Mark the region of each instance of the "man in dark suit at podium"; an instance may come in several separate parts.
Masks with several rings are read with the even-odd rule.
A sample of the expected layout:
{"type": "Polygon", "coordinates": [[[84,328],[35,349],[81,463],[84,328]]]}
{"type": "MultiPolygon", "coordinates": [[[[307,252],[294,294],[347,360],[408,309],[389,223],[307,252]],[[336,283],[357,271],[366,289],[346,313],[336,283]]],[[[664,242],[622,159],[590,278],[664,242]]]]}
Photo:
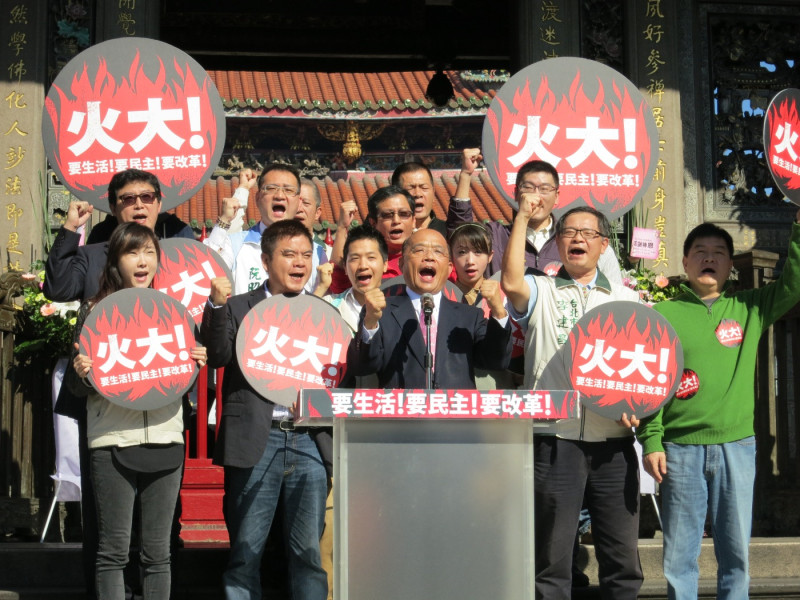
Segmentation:
{"type": "Polygon", "coordinates": [[[507,367],[511,350],[511,329],[499,287],[488,300],[492,317],[486,320],[481,309],[447,299],[442,292],[452,267],[447,243],[441,234],[432,229],[420,229],[404,242],[400,264],[406,284],[406,294],[387,299],[379,288],[366,293],[361,325],[348,350],[348,371],[354,375],[377,374],[380,388],[426,388],[426,331],[423,306],[428,306],[431,317],[431,353],[433,357],[432,387],[442,389],[475,389],[474,368],[503,369],[507,367]]]}

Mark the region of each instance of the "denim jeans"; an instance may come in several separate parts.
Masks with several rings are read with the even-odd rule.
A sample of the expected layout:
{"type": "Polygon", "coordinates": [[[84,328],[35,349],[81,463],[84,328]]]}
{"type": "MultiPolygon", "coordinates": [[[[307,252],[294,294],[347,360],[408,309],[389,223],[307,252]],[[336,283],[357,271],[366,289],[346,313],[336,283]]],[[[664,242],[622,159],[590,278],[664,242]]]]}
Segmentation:
{"type": "Polygon", "coordinates": [[[535,542],[536,598],[546,600],[569,600],[571,596],[573,548],[584,498],[591,515],[594,544],[599,567],[599,579],[602,598],[636,600],[643,579],[638,552],[639,496],[638,461],[632,438],[599,442],[584,442],[539,435],[534,437],[535,498],[535,542]]]}
{"type": "Polygon", "coordinates": [[[291,591],[293,600],[327,600],[327,576],[321,565],[319,541],[323,530],[327,489],[326,472],[314,442],[306,432],[284,431],[274,427],[269,430],[269,439],[264,454],[257,464],[250,468],[225,467],[225,516],[230,538],[230,557],[223,579],[226,600],[261,600],[260,565],[266,539],[280,498],[284,512],[284,537],[288,560],[291,591]]]}
{"type": "Polygon", "coordinates": [[[139,494],[140,522],[141,563],[143,571],[143,600],[167,600],[170,595],[170,533],[181,480],[181,469],[151,473],[141,473],[125,468],[113,459],[111,448],[91,449],[91,471],[97,508],[99,539],[96,567],[96,586],[98,597],[104,600],[125,600],[125,589],[123,579],[123,571],[128,561],[135,496],[139,494]]]}
{"type": "Polygon", "coordinates": [[[664,572],[668,585],[668,597],[675,600],[696,599],[698,591],[698,560],[707,510],[710,516],[715,553],[718,565],[717,582],[717,598],[721,600],[747,599],[749,586],[748,555],[751,527],[756,448],[755,437],[749,437],[738,441],[714,445],[687,445],[664,443],[667,465],[667,473],[661,486],[664,545],[664,572]]]}

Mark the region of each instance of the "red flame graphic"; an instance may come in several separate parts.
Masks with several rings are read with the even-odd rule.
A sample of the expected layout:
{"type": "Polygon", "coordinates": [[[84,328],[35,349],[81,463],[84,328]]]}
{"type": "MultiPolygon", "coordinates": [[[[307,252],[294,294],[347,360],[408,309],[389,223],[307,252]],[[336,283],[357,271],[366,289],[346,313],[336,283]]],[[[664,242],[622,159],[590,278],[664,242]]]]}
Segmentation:
{"type": "MultiPolygon", "coordinates": [[[[498,159],[493,176],[496,181],[508,182],[507,174],[516,172],[521,165],[513,165],[509,159],[522,150],[525,144],[525,135],[516,147],[508,141],[515,125],[527,126],[527,117],[540,117],[540,133],[544,134],[546,127],[553,125],[559,127],[550,143],[542,142],[544,146],[557,160],[534,153],[526,160],[539,159],[554,163],[559,172],[575,174],[575,181],[562,177],[557,209],[566,210],[578,201],[608,214],[627,211],[639,192],[648,183],[644,180],[651,161],[651,146],[646,117],[651,109],[643,99],[637,106],[626,88],[619,89],[615,81],[608,99],[602,81],[598,79],[598,92],[594,99],[586,96],[580,70],[572,82],[569,92],[559,99],[550,87],[547,75],[542,75],[535,98],[531,97],[529,82],[514,94],[511,109],[498,97],[501,114],[491,111],[487,115],[498,149],[498,159]],[[587,127],[586,117],[598,118],[598,128],[618,130],[617,140],[603,140],[602,144],[618,161],[612,169],[594,153],[577,164],[571,165],[566,159],[576,154],[583,144],[584,139],[569,139],[566,134],[568,128],[582,129],[587,127]],[[598,178],[609,174],[627,177],[626,181],[636,185],[604,184],[606,178],[598,178]],[[624,120],[634,120],[633,137],[625,128],[624,120]]],[[[508,195],[513,197],[514,184],[506,183],[503,187],[508,195]]]]}
{"type": "Polygon", "coordinates": [[[585,328],[579,324],[574,327],[569,339],[572,351],[572,363],[570,369],[570,378],[576,388],[588,402],[602,407],[624,404],[635,413],[638,407],[649,409],[656,408],[669,393],[680,377],[677,367],[678,338],[670,333],[667,327],[659,322],[655,321],[655,332],[651,332],[651,322],[645,318],[641,328],[637,321],[637,315],[633,314],[623,329],[618,328],[613,318],[605,318],[601,314],[590,321],[585,328]],[[612,347],[617,349],[605,363],[615,372],[609,377],[596,367],[587,373],[582,373],[578,368],[589,361],[580,356],[586,344],[594,345],[596,340],[603,340],[605,349],[612,347]],[[624,378],[618,372],[628,367],[632,359],[621,357],[621,351],[635,352],[637,344],[644,347],[636,355],[648,354],[655,355],[655,362],[644,363],[654,377],[649,382],[638,369],[624,378]],[[580,377],[632,385],[634,390],[614,389],[592,385],[575,385],[580,377]],[[636,386],[645,386],[649,388],[663,388],[664,393],[638,391],[636,386]],[[668,350],[668,360],[662,365],[662,350],[668,350]]]}
{"type": "Polygon", "coordinates": [[[93,82],[88,73],[88,67],[85,63],[83,71],[73,77],[69,94],[54,84],[53,88],[58,96],[58,102],[54,102],[49,95],[44,104],[53,127],[57,148],[53,155],[66,184],[88,191],[106,188],[110,176],[109,172],[70,174],[69,163],[100,160],[141,159],[144,168],[157,174],[166,195],[170,189],[177,196],[200,182],[216,145],[217,124],[209,95],[209,79],[206,75],[200,86],[188,64],[182,65],[174,61],[175,78],[169,82],[163,62],[159,60],[160,69],[154,81],[145,74],[138,51],[132,58],[128,75],[110,73],[105,60],[100,59],[98,70],[93,82]],[[69,147],[81,140],[86,130],[86,115],[78,133],[72,133],[68,129],[75,113],[87,113],[87,102],[100,102],[100,115],[101,123],[111,109],[121,112],[112,127],[103,129],[106,134],[124,145],[117,154],[109,150],[96,141],[84,152],[77,156],[69,147]],[[165,125],[176,135],[184,140],[178,149],[166,143],[158,134],[138,153],[130,145],[142,132],[148,123],[128,121],[129,111],[147,111],[150,98],[160,99],[162,110],[178,109],[182,110],[182,120],[168,120],[165,125]],[[182,155],[204,155],[206,163],[192,168],[168,168],[160,163],[163,156],[172,157],[182,155]],[[199,104],[190,106],[188,98],[199,98],[199,104]],[[199,121],[194,113],[199,108],[199,121]]]}
{"type": "Polygon", "coordinates": [[[186,312],[170,303],[160,303],[148,298],[136,300],[132,314],[124,316],[116,305],[109,312],[102,308],[95,309],[101,311],[94,323],[94,328],[85,325],[80,337],[81,346],[94,361],[92,371],[93,383],[104,395],[122,397],[132,402],[155,390],[166,396],[183,392],[190,382],[197,364],[187,353],[195,344],[193,330],[186,320],[186,312]],[[119,363],[107,373],[101,375],[99,368],[104,360],[96,355],[100,343],[108,343],[111,334],[131,340],[130,349],[123,356],[136,363],[130,370],[119,363]],[[147,347],[137,347],[136,340],[147,337],[147,331],[156,327],[159,335],[168,334],[173,336],[173,342],[165,345],[168,351],[176,355],[171,363],[158,354],[147,366],[139,362],[147,353],[147,347]],[[102,376],[117,376],[134,372],[152,371],[167,367],[179,367],[183,365],[191,365],[185,373],[142,379],[124,385],[104,386],[100,383],[102,376]],[[183,346],[176,340],[176,327],[182,332],[183,346]]]}
{"type": "MultiPolygon", "coordinates": [[[[202,266],[204,262],[208,262],[213,268],[214,273],[216,277],[224,276],[225,272],[219,265],[206,246],[196,243],[188,243],[169,252],[162,251],[161,259],[158,271],[154,280],[157,282],[162,278],[185,271],[190,273],[205,272],[202,266]]],[[[154,283],[154,288],[159,286],[154,283]]]]}
{"type": "Polygon", "coordinates": [[[287,359],[281,364],[271,354],[253,355],[252,351],[260,346],[249,334],[241,361],[243,373],[262,382],[265,390],[283,390],[289,388],[310,388],[337,387],[346,373],[346,353],[352,335],[350,329],[343,320],[323,311],[314,311],[310,306],[302,316],[297,317],[291,313],[291,300],[286,303],[273,305],[263,312],[253,311],[247,315],[247,319],[253,319],[247,325],[247,331],[253,334],[260,330],[268,331],[270,327],[278,327],[280,334],[288,336],[289,340],[278,349],[287,359]],[[306,361],[294,366],[288,360],[297,356],[303,352],[293,345],[293,341],[306,342],[311,335],[317,337],[317,344],[332,350],[337,343],[339,350],[336,356],[331,357],[329,353],[319,357],[324,367],[320,370],[314,370],[312,362],[306,361]],[[305,375],[318,377],[332,381],[333,385],[326,386],[304,376],[302,379],[247,366],[250,359],[279,365],[305,375]]]}
{"type": "MultiPolygon", "coordinates": [[[[162,248],[160,263],[153,284],[153,288],[163,292],[180,302],[183,298],[183,290],[173,291],[172,286],[180,281],[180,276],[185,270],[191,276],[201,273],[203,277],[195,282],[195,286],[210,290],[210,279],[203,267],[203,263],[207,262],[212,268],[215,277],[227,276],[225,272],[206,247],[198,243],[188,243],[182,246],[166,249],[162,248]]],[[[193,293],[187,308],[195,308],[205,303],[209,296],[202,297],[193,293]]],[[[200,311],[193,317],[196,323],[200,323],[202,319],[202,306],[200,311]]]]}
{"type": "Polygon", "coordinates": [[[447,285],[447,282],[442,290],[443,297],[447,298],[455,302],[460,302],[461,300],[460,296],[457,289],[454,285],[447,285]]]}
{"type": "MultiPolygon", "coordinates": [[[[777,153],[775,148],[781,144],[783,135],[779,134],[779,128],[783,134],[784,129],[788,124],[790,132],[800,134],[800,118],[798,118],[797,104],[795,98],[786,97],[781,103],[773,103],[766,116],[768,124],[767,128],[769,139],[766,144],[767,148],[767,159],[772,173],[787,189],[792,190],[800,189],[800,174],[791,169],[791,165],[797,168],[800,164],[800,160],[793,159],[787,149],[777,153]],[[775,157],[783,160],[776,161],[775,157]]],[[[800,142],[793,145],[796,153],[800,153],[800,142]]]]}

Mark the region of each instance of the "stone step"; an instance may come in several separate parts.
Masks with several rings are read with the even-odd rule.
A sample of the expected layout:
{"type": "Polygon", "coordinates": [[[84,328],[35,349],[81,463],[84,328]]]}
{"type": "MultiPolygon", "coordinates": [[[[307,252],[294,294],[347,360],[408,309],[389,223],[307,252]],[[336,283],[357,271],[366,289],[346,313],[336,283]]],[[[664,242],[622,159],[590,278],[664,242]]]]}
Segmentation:
{"type": "MultiPolygon", "coordinates": [[[[60,543],[0,543],[0,600],[83,600],[80,544],[60,543]]],[[[800,598],[800,538],[753,538],[750,549],[751,575],[750,597],[755,598],[800,598]]],[[[220,583],[228,552],[224,545],[206,544],[191,544],[177,551],[175,558],[179,588],[177,600],[209,600],[221,598],[220,583]]],[[[662,550],[661,539],[640,540],[639,549],[645,580],[640,597],[654,600],[666,597],[666,586],[661,565],[662,550]]],[[[700,560],[700,598],[711,598],[715,596],[716,563],[711,540],[703,540],[700,560]]],[[[579,564],[590,579],[590,587],[575,591],[574,598],[587,599],[599,598],[596,562],[592,545],[581,547],[579,564]]],[[[274,590],[269,597],[277,600],[285,596],[285,591],[274,590]]]]}
{"type": "MultiPolygon", "coordinates": [[[[751,597],[761,597],[800,598],[800,538],[752,538],[750,546],[751,597]]],[[[663,576],[662,559],[662,541],[660,537],[653,539],[639,539],[640,559],[644,576],[644,583],[640,598],[666,598],[666,582],[663,576]]],[[[701,545],[701,552],[699,560],[700,578],[700,597],[716,597],[716,575],[717,565],[711,539],[704,539],[701,545]]],[[[590,581],[590,591],[598,585],[597,565],[592,544],[581,547],[578,559],[579,565],[590,581]]]]}
{"type": "MultiPolygon", "coordinates": [[[[800,578],[766,578],[764,579],[751,579],[749,594],[750,599],[770,598],[783,600],[800,599],[800,578]]],[[[637,597],[643,600],[667,600],[666,585],[663,580],[659,582],[645,581],[637,597]]],[[[586,588],[573,589],[572,600],[601,600],[600,586],[592,585],[586,588]]],[[[705,598],[712,599],[716,598],[716,580],[700,579],[698,589],[698,598],[705,598]]]]}
{"type": "MultiPolygon", "coordinates": [[[[85,599],[81,557],[81,545],[77,543],[0,543],[0,600],[62,600],[85,599]]],[[[178,580],[178,600],[190,599],[209,600],[221,598],[221,580],[228,553],[228,546],[220,544],[191,544],[178,550],[173,558],[178,580]]]]}
{"type": "MultiPolygon", "coordinates": [[[[788,579],[769,578],[751,580],[749,597],[753,599],[770,598],[783,600],[800,599],[800,583],[797,578],[788,579]]],[[[0,591],[0,600],[85,600],[84,589],[66,588],[53,588],[37,589],[33,588],[19,591],[0,591]]],[[[223,600],[223,594],[216,588],[194,588],[182,591],[179,600],[223,600]]],[[[643,587],[639,596],[642,600],[667,600],[665,587],[652,586],[646,583],[643,587]]],[[[598,586],[573,591],[573,600],[596,600],[601,598],[598,586]]],[[[700,580],[698,598],[716,598],[716,582],[708,580],[700,580]]]]}

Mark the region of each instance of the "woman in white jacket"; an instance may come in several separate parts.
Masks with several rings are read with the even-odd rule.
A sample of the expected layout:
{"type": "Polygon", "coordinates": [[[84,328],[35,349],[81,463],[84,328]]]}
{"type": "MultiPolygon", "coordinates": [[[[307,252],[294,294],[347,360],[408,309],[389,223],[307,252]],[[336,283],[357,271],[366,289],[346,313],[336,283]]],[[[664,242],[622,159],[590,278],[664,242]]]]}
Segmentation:
{"type": "MultiPolygon", "coordinates": [[[[87,423],[91,471],[98,514],[99,544],[96,566],[97,597],[103,600],[124,600],[123,570],[128,561],[135,496],[139,495],[141,535],[141,562],[143,569],[143,596],[145,600],[168,599],[170,592],[170,532],[179,490],[184,453],[182,404],[180,395],[163,408],[145,411],[133,410],[111,403],[94,390],[86,379],[92,368],[92,361],[87,355],[77,354],[73,362],[75,373],[82,379],[84,394],[88,392],[87,423]]],[[[100,300],[121,289],[150,287],[158,267],[160,251],[157,237],[150,228],[134,223],[127,223],[117,227],[109,242],[107,262],[103,272],[98,294],[81,307],[76,333],[77,337],[87,314],[100,300]]],[[[191,356],[201,368],[207,356],[204,346],[191,349],[191,356]]]]}

